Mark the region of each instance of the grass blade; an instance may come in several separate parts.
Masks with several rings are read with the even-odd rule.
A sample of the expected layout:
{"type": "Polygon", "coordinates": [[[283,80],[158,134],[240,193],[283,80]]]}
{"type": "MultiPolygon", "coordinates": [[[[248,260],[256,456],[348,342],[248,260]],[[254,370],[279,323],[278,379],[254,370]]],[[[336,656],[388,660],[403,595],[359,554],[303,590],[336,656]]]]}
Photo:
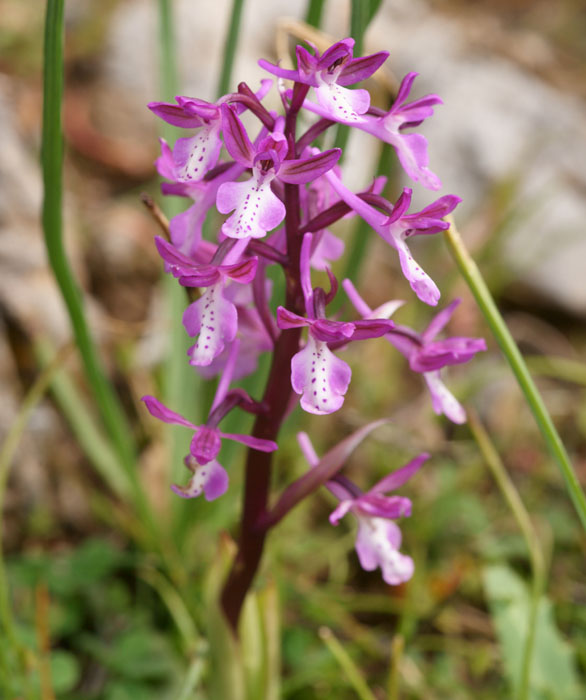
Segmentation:
{"type": "Polygon", "coordinates": [[[472,292],[495,338],[499,344],[513,372],[531,410],[541,433],[564,478],[569,494],[583,526],[586,530],[586,499],[562,441],[529,372],[526,364],[483,278],[474,261],[469,254],[450,216],[446,218],[450,221],[450,227],[444,234],[449,249],[461,273],[472,292]]]}
{"type": "Polygon", "coordinates": [[[218,97],[224,95],[230,90],[230,86],[233,66],[236,52],[238,36],[240,29],[241,19],[244,0],[233,0],[232,10],[227,34],[224,47],[222,67],[218,84],[217,93],[218,97]]]}
{"type": "Polygon", "coordinates": [[[76,343],[83,362],[84,370],[108,433],[125,467],[129,472],[135,469],[135,452],[131,432],[120,403],[102,369],[96,348],[87,325],[81,292],[75,280],[64,249],[62,223],[62,208],[63,186],[62,180],[64,141],[62,129],[62,104],[64,77],[63,45],[64,41],[64,0],[48,0],[45,29],[43,122],[42,135],[42,164],[44,191],[42,221],[49,261],[68,311],[76,343]]]}

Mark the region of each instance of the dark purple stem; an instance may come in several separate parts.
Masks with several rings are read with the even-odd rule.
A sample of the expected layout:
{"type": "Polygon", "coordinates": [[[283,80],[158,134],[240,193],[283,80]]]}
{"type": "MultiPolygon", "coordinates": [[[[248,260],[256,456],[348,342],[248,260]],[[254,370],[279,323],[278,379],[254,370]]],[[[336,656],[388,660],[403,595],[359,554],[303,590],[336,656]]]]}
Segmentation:
{"type": "MultiPolygon", "coordinates": [[[[247,457],[243,508],[238,551],[222,593],[221,602],[228,623],[236,636],[241,607],[258,568],[262,554],[267,530],[261,526],[266,516],[271,476],[272,454],[249,449],[247,457]]],[[[263,400],[268,412],[258,415],[253,427],[252,436],[268,440],[276,440],[288,406],[291,393],[290,371],[292,357],[299,350],[300,329],[292,329],[280,335],[274,347],[272,364],[263,400]]],[[[304,315],[304,303],[300,281],[299,262],[301,238],[298,234],[300,222],[299,185],[286,184],[284,194],[286,210],[285,227],[286,231],[288,264],[284,269],[286,278],[286,292],[285,307],[298,314],[304,315]]],[[[287,114],[284,134],[288,140],[290,149],[287,158],[295,158],[295,136],[297,115],[307,92],[307,87],[296,83],[290,108],[287,114]]]]}

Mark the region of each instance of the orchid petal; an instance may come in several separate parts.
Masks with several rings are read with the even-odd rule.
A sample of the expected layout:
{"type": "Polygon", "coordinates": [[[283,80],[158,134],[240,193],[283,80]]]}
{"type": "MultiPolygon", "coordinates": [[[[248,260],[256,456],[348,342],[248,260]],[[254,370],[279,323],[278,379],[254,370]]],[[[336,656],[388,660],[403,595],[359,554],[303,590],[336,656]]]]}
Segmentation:
{"type": "Polygon", "coordinates": [[[228,213],[234,209],[234,214],[222,225],[222,232],[227,236],[234,238],[260,238],[280,224],[284,218],[286,212],[284,203],[270,189],[270,178],[254,175],[250,180],[243,182],[231,182],[223,183],[218,190],[217,197],[217,208],[222,213],[228,213]]]}
{"type": "Polygon", "coordinates": [[[304,159],[299,159],[287,160],[282,163],[278,171],[278,178],[284,182],[294,184],[301,184],[309,182],[316,179],[332,168],[339,160],[342,152],[340,148],[335,148],[304,159]]]}
{"type": "Polygon", "coordinates": [[[354,339],[355,324],[350,322],[341,322],[329,320],[324,318],[320,318],[311,323],[311,333],[316,340],[327,342],[339,342],[354,339]]]}
{"type": "Polygon", "coordinates": [[[393,521],[376,518],[360,517],[355,547],[362,567],[366,570],[373,570],[380,566],[385,582],[391,585],[397,585],[410,579],[414,571],[414,566],[411,558],[401,554],[398,550],[400,543],[400,532],[398,527],[393,521]]]}
{"type": "Polygon", "coordinates": [[[355,500],[351,499],[342,500],[335,509],[329,516],[329,521],[332,525],[337,526],[339,522],[353,507],[355,500]]]}
{"type": "Polygon", "coordinates": [[[227,490],[229,484],[229,480],[227,472],[216,460],[213,460],[204,465],[196,464],[190,467],[193,471],[193,476],[185,487],[180,486],[175,484],[171,485],[172,491],[177,495],[183,498],[193,498],[199,496],[203,492],[206,500],[210,501],[214,500],[224,494],[227,490]]]}
{"type": "Polygon", "coordinates": [[[250,167],[253,163],[255,150],[242,123],[234,111],[230,106],[223,104],[221,107],[223,135],[226,148],[234,160],[245,166],[250,167]]]}
{"type": "Polygon", "coordinates": [[[225,344],[233,340],[237,331],[237,313],[235,305],[223,297],[223,283],[221,282],[208,288],[202,297],[188,306],[183,315],[183,323],[190,337],[199,336],[197,342],[189,349],[190,365],[209,365],[224,349],[225,344]]]}
{"type": "Polygon", "coordinates": [[[393,243],[398,252],[401,266],[404,275],[409,282],[411,287],[420,300],[430,305],[434,306],[438,303],[440,296],[440,292],[437,286],[429,276],[419,265],[413,258],[407,245],[401,236],[394,235],[393,238],[393,243]]]}
{"type": "Polygon", "coordinates": [[[297,81],[299,80],[299,72],[295,70],[290,70],[281,68],[277,65],[273,64],[269,62],[264,59],[259,59],[258,64],[261,68],[278,77],[290,80],[297,81]]]}
{"type": "Polygon", "coordinates": [[[340,86],[335,83],[324,83],[315,88],[316,95],[319,103],[326,112],[329,118],[351,124],[358,123],[362,121],[361,117],[368,109],[370,105],[370,96],[368,91],[360,89],[352,90],[340,86]]]}
{"type": "Polygon", "coordinates": [[[240,284],[246,284],[252,282],[255,277],[258,264],[258,258],[254,257],[255,258],[249,258],[230,265],[224,265],[219,268],[223,275],[240,284]]]}
{"type": "Polygon", "coordinates": [[[423,376],[428,386],[432,400],[432,405],[434,412],[438,415],[444,414],[448,419],[457,424],[462,424],[466,422],[466,414],[464,409],[461,405],[447,388],[441,379],[439,371],[425,372],[423,376]]]}
{"type": "Polygon", "coordinates": [[[391,108],[391,111],[396,110],[405,102],[409,95],[414,81],[419,74],[416,72],[407,73],[402,80],[398,89],[396,98],[391,108]]]}
{"type": "Polygon", "coordinates": [[[182,182],[194,182],[202,180],[207,171],[216,166],[222,143],[220,137],[220,127],[221,123],[218,121],[201,128],[195,136],[188,138],[181,138],[176,141],[173,151],[173,157],[175,168],[175,180],[182,182]]]}
{"type": "Polygon", "coordinates": [[[192,438],[190,445],[190,452],[198,464],[206,464],[215,458],[220,451],[221,445],[220,432],[216,429],[203,425],[197,429],[192,438]]]}
{"type": "Polygon", "coordinates": [[[281,306],[277,307],[277,324],[279,328],[284,329],[298,328],[308,326],[310,322],[308,319],[288,310],[281,306]]]}
{"type": "Polygon", "coordinates": [[[391,117],[386,117],[384,122],[387,135],[386,139],[395,149],[400,162],[407,175],[416,182],[431,190],[441,190],[441,181],[428,167],[429,161],[427,140],[422,134],[405,134],[399,133],[398,127],[391,117]]]}
{"type": "Polygon", "coordinates": [[[166,122],[174,126],[185,128],[196,128],[201,127],[204,123],[198,115],[194,114],[190,114],[185,111],[182,106],[175,104],[163,102],[150,102],[147,106],[154,114],[166,122]]]}
{"type": "Polygon", "coordinates": [[[486,344],[484,339],[457,337],[452,337],[441,341],[431,341],[424,343],[423,347],[414,353],[409,359],[411,369],[422,373],[439,369],[445,366],[467,363],[478,352],[486,350],[486,344]]]}
{"type": "Polygon", "coordinates": [[[412,504],[409,498],[398,496],[385,496],[378,494],[373,494],[369,492],[360,496],[356,501],[353,508],[354,512],[358,515],[366,515],[372,517],[379,517],[389,519],[396,519],[402,517],[409,517],[411,514],[412,504]]]}
{"type": "Polygon", "coordinates": [[[392,330],[395,326],[394,322],[384,319],[374,318],[355,321],[353,323],[355,329],[351,338],[352,341],[362,340],[380,337],[392,330]]]}
{"type": "Polygon", "coordinates": [[[145,395],[141,399],[152,416],[166,423],[180,425],[194,429],[198,428],[192,423],[179,414],[171,410],[154,397],[149,395],[145,395]]]}
{"type": "Polygon", "coordinates": [[[336,80],[337,84],[343,86],[351,85],[366,79],[375,73],[386,60],[390,54],[385,51],[358,58],[352,59],[345,64],[336,80]]]}
{"type": "Polygon", "coordinates": [[[422,334],[423,339],[426,341],[430,341],[434,339],[438,333],[440,333],[447,324],[455,311],[461,302],[461,298],[455,298],[448,306],[437,313],[429,324],[427,328],[422,334]]]}
{"type": "Polygon", "coordinates": [[[310,332],[306,347],[293,357],[291,365],[292,372],[291,376],[292,386],[295,392],[301,395],[301,406],[305,411],[319,415],[331,413],[339,409],[342,405],[351,377],[351,369],[346,363],[335,356],[329,349],[326,343],[315,339],[310,332]]]}
{"type": "Polygon", "coordinates": [[[370,494],[383,493],[397,489],[410,479],[431,456],[427,453],[422,453],[401,468],[387,475],[373,486],[367,493],[370,494]]]}
{"type": "Polygon", "coordinates": [[[278,449],[278,445],[274,441],[241,434],[223,433],[222,431],[219,435],[223,438],[235,441],[257,450],[264,452],[272,452],[278,449]]]}

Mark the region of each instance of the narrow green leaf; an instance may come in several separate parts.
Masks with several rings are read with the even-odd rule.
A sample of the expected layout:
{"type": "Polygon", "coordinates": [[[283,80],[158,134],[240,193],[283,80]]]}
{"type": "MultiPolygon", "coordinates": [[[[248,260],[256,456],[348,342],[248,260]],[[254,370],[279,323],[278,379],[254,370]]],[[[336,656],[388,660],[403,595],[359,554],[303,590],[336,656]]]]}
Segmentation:
{"type": "Polygon", "coordinates": [[[526,364],[478,268],[466,248],[456,228],[452,217],[445,217],[450,223],[450,227],[444,234],[449,249],[460,271],[476,300],[492,332],[513,372],[531,410],[541,433],[564,478],[569,494],[583,526],[586,530],[586,499],[563,443],[556,429],[539,392],[529,372],[526,364]]]}
{"type": "Polygon", "coordinates": [[[343,646],[329,628],[322,627],[319,632],[321,638],[338,663],[344,673],[355,693],[357,698],[361,700],[376,700],[375,695],[370,691],[362,674],[343,646]]]}
{"type": "Polygon", "coordinates": [[[42,140],[42,163],[44,194],[42,213],[42,220],[49,262],[65,302],[86,375],[106,428],[127,471],[132,472],[135,467],[135,452],[131,432],[121,405],[103,371],[96,348],[87,325],[81,292],[75,280],[64,249],[62,230],[62,199],[63,195],[62,178],[64,144],[61,113],[62,108],[64,64],[63,59],[64,29],[64,0],[48,0],[47,5],[45,31],[43,119],[42,140]]]}
{"type": "Polygon", "coordinates": [[[231,84],[232,71],[235,58],[240,27],[244,0],[233,0],[231,16],[227,34],[224,46],[223,59],[220,77],[218,82],[217,95],[219,97],[227,93],[231,88],[231,84]]]}
{"type": "Polygon", "coordinates": [[[309,0],[307,7],[305,18],[305,22],[310,25],[314,27],[319,28],[321,24],[325,2],[325,0],[309,0]]]}

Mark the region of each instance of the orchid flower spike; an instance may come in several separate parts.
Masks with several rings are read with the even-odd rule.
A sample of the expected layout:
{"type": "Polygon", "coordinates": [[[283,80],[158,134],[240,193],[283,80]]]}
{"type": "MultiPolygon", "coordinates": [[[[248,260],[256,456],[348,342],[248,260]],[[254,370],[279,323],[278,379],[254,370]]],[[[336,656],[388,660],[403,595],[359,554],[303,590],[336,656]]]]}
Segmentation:
{"type": "MultiPolygon", "coordinates": [[[[398,496],[388,496],[383,494],[397,489],[409,480],[430,456],[424,452],[400,469],[386,476],[367,491],[363,492],[349,480],[339,476],[327,482],[326,486],[340,502],[329,518],[331,524],[335,525],[350,511],[358,520],[358,528],[355,546],[360,563],[363,569],[370,571],[380,567],[384,581],[390,585],[397,585],[411,579],[414,569],[413,560],[399,551],[401,544],[401,532],[394,519],[411,515],[411,500],[398,496]]],[[[319,460],[306,433],[298,433],[298,442],[305,457],[313,469],[319,464],[319,460]]]]}

